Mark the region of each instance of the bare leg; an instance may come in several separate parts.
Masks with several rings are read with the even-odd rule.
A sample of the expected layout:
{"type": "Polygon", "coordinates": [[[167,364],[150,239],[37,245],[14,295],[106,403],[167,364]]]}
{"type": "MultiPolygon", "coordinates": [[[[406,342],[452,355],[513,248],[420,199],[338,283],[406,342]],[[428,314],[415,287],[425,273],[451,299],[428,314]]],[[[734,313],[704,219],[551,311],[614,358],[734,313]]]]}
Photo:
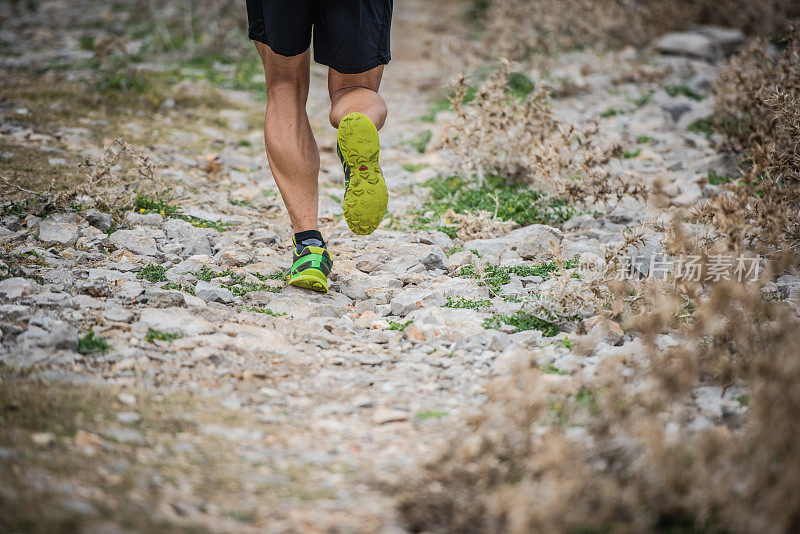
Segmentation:
{"type": "Polygon", "coordinates": [[[306,111],[310,77],[310,55],[308,51],[297,56],[287,57],[273,53],[269,47],[259,42],[254,42],[261,57],[265,71],[267,99],[265,123],[265,145],[270,168],[288,211],[294,232],[318,229],[318,178],[320,162],[318,149],[306,111]]]}
{"type": "Polygon", "coordinates": [[[384,68],[382,65],[360,74],[343,74],[329,68],[328,83],[328,88],[331,101],[330,121],[334,128],[338,128],[341,119],[350,113],[357,112],[365,114],[373,123],[378,130],[382,128],[387,115],[387,106],[382,98],[378,93],[384,68]]]}

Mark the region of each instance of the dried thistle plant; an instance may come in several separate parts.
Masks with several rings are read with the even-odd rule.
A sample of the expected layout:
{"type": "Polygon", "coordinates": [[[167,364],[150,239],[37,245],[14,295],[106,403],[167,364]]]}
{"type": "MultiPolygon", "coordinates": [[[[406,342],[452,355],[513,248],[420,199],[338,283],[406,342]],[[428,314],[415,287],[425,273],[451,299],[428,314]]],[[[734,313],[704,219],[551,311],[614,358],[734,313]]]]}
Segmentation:
{"type": "Polygon", "coordinates": [[[759,284],[722,283],[715,284],[697,304],[690,321],[676,322],[675,308],[682,302],[670,284],[638,287],[649,299],[660,298],[659,312],[638,316],[635,322],[645,348],[608,358],[594,376],[548,377],[535,368],[535,359],[521,361],[519,367],[490,383],[488,404],[455,427],[449,445],[398,488],[399,509],[412,529],[433,532],[570,532],[575,531],[650,532],[664,529],[739,532],[792,532],[800,507],[793,495],[800,481],[800,452],[796,446],[793,427],[800,410],[800,361],[795,353],[800,334],[798,321],[789,308],[763,299],[759,284]],[[693,392],[699,386],[747,388],[747,410],[698,424],[693,392]],[[655,342],[667,328],[681,341],[664,350],[655,342]]]}
{"type": "Polygon", "coordinates": [[[480,211],[476,213],[465,214],[461,214],[448,210],[442,217],[446,224],[455,227],[458,237],[465,241],[476,239],[483,239],[496,237],[507,233],[518,225],[513,221],[506,221],[498,219],[495,214],[490,213],[486,211],[480,211]]]}
{"type": "Polygon", "coordinates": [[[474,97],[469,103],[464,100],[470,89],[464,77],[459,80],[453,100],[456,115],[448,129],[446,145],[452,150],[456,158],[459,174],[484,180],[488,176],[500,176],[511,182],[518,181],[530,183],[534,188],[586,205],[598,202],[609,204],[627,196],[644,198],[645,192],[641,185],[627,182],[610,170],[609,161],[620,154],[621,148],[614,144],[602,146],[598,143],[596,126],[580,130],[573,125],[561,123],[553,114],[547,92],[541,88],[524,99],[515,98],[507,93],[510,62],[501,59],[501,66],[478,87],[474,97]]]}
{"type": "Polygon", "coordinates": [[[168,200],[170,189],[157,172],[158,166],[148,155],[138,152],[122,139],[118,138],[105,146],[99,157],[85,159],[81,166],[87,169],[84,179],[74,185],[60,190],[53,181],[46,191],[34,191],[23,187],[8,178],[0,176],[0,194],[13,203],[25,203],[28,213],[39,215],[55,211],[64,211],[76,204],[86,207],[96,208],[116,216],[135,207],[138,196],[162,200],[168,200]],[[134,162],[130,168],[120,165],[121,159],[126,156],[132,158],[134,162]]]}
{"type": "Polygon", "coordinates": [[[450,443],[398,489],[399,509],[412,529],[434,532],[648,532],[679,531],[738,532],[790,532],[797,529],[800,506],[795,494],[800,484],[800,456],[794,426],[800,411],[800,358],[796,357],[800,334],[797,311],[787,304],[764,299],[764,283],[797,267],[796,234],[797,222],[798,56],[796,35],[779,58],[746,55],[731,62],[717,86],[731,94],[717,105],[748,120],[748,134],[732,129],[727,145],[754,160],[743,181],[695,212],[706,225],[686,225],[678,213],[672,223],[650,225],[664,234],[666,254],[696,254],[701,258],[702,276],[696,281],[674,278],[614,284],[607,278],[629,249],[644,244],[644,227],[627,232],[621,244],[605,250],[605,270],[593,279],[577,280],[569,276],[554,277],[543,290],[539,309],[554,315],[575,314],[592,305],[611,306],[640,340],[637,349],[606,357],[595,373],[564,377],[545,376],[535,366],[535,354],[489,386],[488,404],[455,427],[450,443]],[[771,252],[765,273],[755,282],[707,281],[710,255],[727,251],[740,253],[771,252]],[[747,392],[737,397],[741,409],[698,418],[699,403],[695,397],[700,386],[722,395],[732,387],[747,392]],[[673,340],[666,347],[659,342],[667,332],[673,340]]]}
{"type": "Polygon", "coordinates": [[[763,252],[786,247],[797,248],[800,238],[800,116],[800,25],[795,24],[788,35],[786,48],[775,58],[770,56],[769,47],[763,42],[757,42],[732,59],[722,68],[714,85],[715,99],[715,124],[723,136],[723,147],[746,161],[740,183],[728,186],[728,192],[715,198],[697,211],[700,218],[713,223],[736,247],[754,247],[763,252]]]}

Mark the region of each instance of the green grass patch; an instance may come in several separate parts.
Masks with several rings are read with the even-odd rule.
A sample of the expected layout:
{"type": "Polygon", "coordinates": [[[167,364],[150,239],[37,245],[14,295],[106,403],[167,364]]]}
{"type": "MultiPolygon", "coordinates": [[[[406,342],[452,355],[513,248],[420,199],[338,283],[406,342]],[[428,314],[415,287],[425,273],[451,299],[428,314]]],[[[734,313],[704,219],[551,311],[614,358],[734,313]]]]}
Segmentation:
{"type": "Polygon", "coordinates": [[[159,199],[154,200],[144,196],[138,195],[136,201],[136,207],[140,213],[158,213],[164,217],[180,219],[185,221],[196,227],[203,228],[210,228],[221,232],[227,230],[231,225],[228,223],[217,222],[193,216],[187,215],[181,213],[181,208],[167,203],[159,199]]]}
{"type": "Polygon", "coordinates": [[[281,317],[287,315],[284,313],[277,313],[265,307],[244,307],[242,311],[248,311],[262,314],[274,317],[281,317]]]}
{"type": "Polygon", "coordinates": [[[98,354],[104,354],[111,350],[111,346],[106,339],[101,336],[94,333],[93,329],[90,328],[86,334],[79,338],[78,348],[78,352],[83,355],[98,354]]]}
{"type": "Polygon", "coordinates": [[[173,282],[169,282],[161,287],[161,289],[166,290],[173,290],[182,291],[187,293],[191,295],[195,295],[195,291],[193,287],[189,285],[182,285],[178,283],[173,282]]]}
{"type": "Polygon", "coordinates": [[[227,199],[231,205],[239,206],[252,207],[252,203],[250,201],[231,198],[227,199]]]}
{"type": "Polygon", "coordinates": [[[200,269],[193,271],[188,272],[197,278],[197,279],[202,281],[209,282],[214,279],[230,275],[235,275],[236,273],[230,269],[226,269],[222,271],[216,271],[212,269],[207,266],[203,265],[200,269]]]}
{"type": "Polygon", "coordinates": [[[79,40],[79,49],[86,51],[95,51],[95,39],[93,35],[82,35],[79,40]]]}
{"type": "Polygon", "coordinates": [[[463,246],[455,246],[445,253],[445,256],[448,257],[448,258],[457,253],[465,250],[463,246]]]}
{"type": "Polygon", "coordinates": [[[456,177],[430,179],[424,186],[431,188],[427,204],[417,213],[417,224],[430,225],[434,220],[438,220],[449,209],[460,214],[473,214],[484,211],[497,214],[499,220],[512,220],[523,226],[534,224],[554,224],[561,223],[577,213],[575,209],[569,206],[562,200],[549,198],[546,194],[530,189],[526,184],[510,183],[500,177],[490,177],[482,184],[456,177]],[[432,217],[424,218],[423,213],[434,212],[432,217]]]}
{"type": "Polygon", "coordinates": [[[666,87],[665,90],[668,95],[673,98],[680,96],[685,96],[696,101],[700,101],[704,99],[705,95],[699,93],[684,84],[680,84],[666,87]]]}
{"type": "Polygon", "coordinates": [[[426,410],[424,411],[415,413],[415,417],[421,420],[436,419],[442,419],[448,415],[448,412],[444,411],[426,410]]]}
{"type": "Polygon", "coordinates": [[[27,212],[27,206],[16,202],[10,202],[2,205],[2,211],[4,215],[19,217],[23,217],[27,212]]]}
{"type": "Polygon", "coordinates": [[[504,324],[510,325],[516,327],[516,331],[537,330],[541,331],[545,337],[551,337],[556,335],[559,331],[558,326],[552,322],[536,316],[522,310],[519,310],[513,314],[496,316],[484,321],[483,327],[489,329],[495,329],[499,328],[504,324]]]}
{"type": "Polygon", "coordinates": [[[264,97],[266,88],[263,67],[258,57],[251,57],[249,54],[239,58],[230,57],[223,54],[206,54],[199,56],[194,56],[186,65],[191,69],[185,69],[180,73],[185,77],[206,80],[214,86],[231,89],[248,91],[256,94],[260,97],[264,97]]]}
{"type": "Polygon", "coordinates": [[[440,98],[433,103],[429,108],[427,113],[420,118],[420,121],[434,123],[436,119],[437,114],[442,111],[452,110],[452,105],[449,99],[445,98],[440,98]]]}
{"type": "Polygon", "coordinates": [[[149,328],[143,340],[150,342],[159,341],[165,341],[169,342],[179,338],[179,335],[165,332],[153,328],[149,328]]]}
{"type": "Polygon", "coordinates": [[[715,131],[713,116],[709,116],[698,119],[690,124],[687,128],[688,131],[698,134],[704,135],[707,137],[711,137],[715,131]]]}
{"type": "Polygon", "coordinates": [[[595,392],[585,387],[582,387],[575,396],[575,401],[576,405],[588,409],[592,415],[597,415],[600,411],[595,392]]]}
{"type": "Polygon", "coordinates": [[[721,185],[729,183],[733,181],[735,177],[725,174],[719,174],[714,170],[712,169],[708,171],[707,179],[709,183],[713,185],[721,185]]]}
{"type": "Polygon", "coordinates": [[[281,287],[274,286],[270,284],[264,283],[246,282],[243,275],[237,275],[232,277],[231,283],[223,284],[236,296],[243,296],[250,292],[259,291],[265,291],[275,293],[281,292],[281,287]]]}
{"type": "Polygon", "coordinates": [[[648,104],[651,100],[656,91],[651,90],[641,94],[639,97],[631,99],[629,101],[639,108],[648,104]]]}
{"type": "Polygon", "coordinates": [[[519,99],[524,99],[535,90],[535,84],[531,78],[525,73],[516,71],[509,73],[507,80],[507,92],[519,99]]]}
{"type": "Polygon", "coordinates": [[[281,292],[281,287],[277,287],[265,282],[268,280],[275,280],[278,273],[270,275],[263,275],[254,273],[255,277],[262,281],[262,283],[246,281],[245,275],[228,269],[220,271],[215,271],[207,266],[202,266],[199,270],[189,272],[199,280],[209,282],[217,278],[225,277],[229,277],[228,281],[221,285],[227,288],[236,296],[242,296],[248,293],[256,291],[266,291],[276,293],[281,292]]]}
{"type": "Polygon", "coordinates": [[[425,152],[432,138],[433,134],[431,130],[425,130],[418,133],[404,143],[414,148],[421,154],[425,152]]]}
{"type": "Polygon", "coordinates": [[[430,165],[426,163],[414,164],[407,163],[402,165],[403,169],[409,172],[415,173],[421,170],[429,167],[430,165]]]}
{"type": "MultiPolygon", "coordinates": [[[[497,293],[500,287],[510,282],[512,274],[520,277],[535,276],[540,276],[544,281],[548,279],[559,270],[558,263],[554,260],[542,264],[532,265],[498,266],[488,265],[481,274],[477,272],[474,265],[468,265],[461,268],[459,276],[467,278],[479,278],[497,293]]],[[[570,269],[576,267],[580,261],[576,259],[564,261],[564,269],[570,269]]]]}
{"type": "Polygon", "coordinates": [[[540,371],[545,374],[565,375],[569,374],[569,372],[558,368],[552,364],[547,364],[541,367],[540,366],[540,371]]]}
{"type": "Polygon", "coordinates": [[[164,282],[168,281],[165,275],[166,268],[160,265],[154,264],[150,264],[141,268],[137,274],[137,279],[144,279],[152,283],[164,282]]]}
{"type": "Polygon", "coordinates": [[[13,265],[0,265],[0,280],[4,280],[10,278],[24,278],[33,280],[40,284],[46,283],[40,275],[30,274],[18,267],[13,265]]]}
{"type": "Polygon", "coordinates": [[[241,522],[250,523],[254,523],[257,518],[256,513],[252,511],[234,510],[229,511],[224,511],[222,514],[223,517],[237,521],[241,522]]]}
{"type": "Polygon", "coordinates": [[[607,118],[614,117],[619,115],[624,114],[624,111],[618,109],[612,108],[608,108],[600,113],[600,117],[603,118],[607,118]]]}
{"type": "Polygon", "coordinates": [[[653,137],[646,135],[640,135],[635,138],[637,143],[644,144],[648,144],[653,142],[654,141],[653,137]]]}
{"type": "Polygon", "coordinates": [[[276,271],[276,272],[266,275],[259,273],[252,273],[255,277],[262,281],[273,280],[283,280],[285,275],[285,271],[276,271]]]}
{"type": "Polygon", "coordinates": [[[414,321],[410,320],[409,320],[405,322],[400,322],[388,321],[389,325],[389,330],[400,331],[404,331],[406,327],[407,327],[414,321]]]}
{"type": "Polygon", "coordinates": [[[637,149],[628,150],[624,151],[622,155],[623,159],[632,159],[637,157],[641,154],[642,150],[639,148],[635,148],[637,149]]]}
{"type": "Polygon", "coordinates": [[[460,296],[454,299],[448,295],[446,304],[442,307],[453,308],[478,310],[491,307],[491,301],[486,299],[478,300],[470,299],[460,296]]]}

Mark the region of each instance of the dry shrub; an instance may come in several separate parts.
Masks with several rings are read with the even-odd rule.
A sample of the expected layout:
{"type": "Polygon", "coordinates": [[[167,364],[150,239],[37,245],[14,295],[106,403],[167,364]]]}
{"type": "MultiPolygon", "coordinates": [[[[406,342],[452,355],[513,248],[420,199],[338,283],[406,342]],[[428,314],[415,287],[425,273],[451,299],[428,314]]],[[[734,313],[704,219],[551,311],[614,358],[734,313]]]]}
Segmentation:
{"type": "Polygon", "coordinates": [[[54,181],[46,191],[35,191],[28,189],[6,177],[0,175],[0,193],[7,202],[23,207],[27,213],[38,215],[61,211],[67,211],[76,206],[98,209],[116,216],[135,207],[138,196],[167,201],[170,190],[157,172],[158,165],[148,156],[135,150],[126,142],[118,138],[105,146],[99,158],[87,158],[81,165],[87,169],[85,178],[75,185],[59,189],[54,181]],[[133,159],[133,164],[129,166],[122,165],[125,157],[133,159]]]}
{"type": "Polygon", "coordinates": [[[501,55],[521,59],[533,54],[549,54],[562,50],[601,44],[619,45],[628,44],[641,45],[668,31],[689,28],[698,24],[711,24],[739,28],[749,34],[768,35],[781,32],[791,18],[800,16],[800,6],[794,0],[763,0],[759,1],[739,0],[668,0],[489,0],[480,19],[486,32],[487,53],[491,56],[501,55]]]}
{"type": "MultiPolygon", "coordinates": [[[[728,281],[714,286],[681,333],[680,344],[664,351],[650,344],[645,359],[633,353],[610,359],[596,380],[544,375],[531,366],[523,366],[491,384],[488,405],[456,431],[448,447],[400,491],[400,509],[412,529],[436,532],[616,532],[675,531],[794,532],[800,524],[800,502],[795,495],[800,483],[800,447],[796,446],[795,423],[800,411],[800,361],[796,348],[800,342],[800,326],[791,309],[763,300],[758,289],[728,281]],[[689,393],[698,385],[748,385],[749,401],[746,419],[733,415],[703,426],[696,423],[689,393]]],[[[651,299],[660,295],[660,313],[641,317],[639,324],[646,342],[675,322],[678,302],[673,291],[651,287],[651,299]]]]}
{"type": "Polygon", "coordinates": [[[576,126],[559,122],[551,111],[549,96],[542,88],[522,100],[507,93],[510,63],[501,59],[501,67],[479,85],[471,102],[464,101],[470,88],[463,76],[458,82],[453,102],[456,115],[447,131],[447,146],[455,153],[459,173],[463,176],[477,176],[480,181],[489,176],[500,176],[511,182],[516,181],[527,182],[535,188],[585,204],[618,200],[626,196],[644,196],[643,187],[622,181],[619,175],[612,173],[607,164],[613,158],[619,156],[621,149],[618,145],[599,146],[595,127],[579,130],[576,126]]]}
{"type": "MultiPolygon", "coordinates": [[[[563,377],[541,374],[532,357],[489,385],[488,404],[455,429],[447,446],[398,488],[399,509],[412,530],[434,532],[794,532],[800,530],[800,452],[795,429],[800,410],[800,323],[795,309],[762,297],[763,283],[799,264],[791,245],[797,230],[797,38],[795,32],[786,51],[775,62],[751,60],[747,68],[766,70],[761,84],[757,73],[738,76],[753,83],[742,83],[745,104],[723,104],[755,123],[750,137],[731,137],[754,162],[742,181],[699,211],[713,225],[685,225],[679,213],[666,232],[666,253],[698,254],[702,263],[701,282],[673,279],[622,284],[615,299],[604,291],[614,286],[607,277],[628,247],[642,243],[642,232],[629,232],[621,246],[606,252],[605,270],[582,286],[563,276],[555,278],[546,299],[553,314],[577,313],[589,304],[609,306],[615,315],[622,307],[642,346],[607,355],[595,372],[563,377]],[[750,254],[772,250],[762,281],[746,284],[733,281],[707,282],[711,258],[716,253],[750,254]],[[699,386],[714,386],[720,394],[732,386],[748,391],[742,399],[747,408],[701,418],[694,398],[699,386]],[[579,285],[586,298],[569,300],[577,293],[570,284],[579,285]],[[663,333],[671,333],[673,344],[664,346],[663,333]]],[[[518,117],[520,108],[505,109],[507,99],[498,97],[483,112],[495,129],[511,131],[508,116],[518,117]]],[[[524,168],[525,160],[500,159],[507,169],[524,168]]],[[[739,59],[729,69],[743,68],[739,59]]]]}
{"type": "Polygon", "coordinates": [[[721,70],[714,86],[715,100],[715,124],[724,137],[724,147],[745,160],[746,167],[739,185],[729,186],[730,192],[705,205],[700,213],[707,220],[713,221],[736,244],[756,245],[762,250],[772,247],[796,246],[800,239],[800,25],[794,25],[788,34],[787,47],[774,58],[765,42],[757,42],[729,61],[721,70]]]}
{"type": "Polygon", "coordinates": [[[486,239],[500,236],[507,233],[518,225],[513,221],[506,221],[499,219],[491,213],[484,211],[480,211],[476,213],[460,214],[449,210],[443,214],[442,219],[449,225],[455,229],[459,238],[465,241],[473,239],[486,239]]]}

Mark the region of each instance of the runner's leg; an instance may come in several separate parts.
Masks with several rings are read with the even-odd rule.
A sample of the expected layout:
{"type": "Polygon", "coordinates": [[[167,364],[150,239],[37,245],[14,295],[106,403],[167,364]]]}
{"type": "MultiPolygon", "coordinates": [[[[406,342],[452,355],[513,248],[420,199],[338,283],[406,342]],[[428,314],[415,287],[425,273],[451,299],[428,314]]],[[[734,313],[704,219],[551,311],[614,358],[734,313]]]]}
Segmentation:
{"type": "Polygon", "coordinates": [[[306,111],[310,77],[310,55],[308,51],[290,58],[274,53],[266,44],[254,42],[261,57],[265,70],[267,101],[265,123],[265,145],[270,168],[280,191],[290,217],[294,232],[318,229],[318,176],[320,165],[318,149],[306,111]]]}

